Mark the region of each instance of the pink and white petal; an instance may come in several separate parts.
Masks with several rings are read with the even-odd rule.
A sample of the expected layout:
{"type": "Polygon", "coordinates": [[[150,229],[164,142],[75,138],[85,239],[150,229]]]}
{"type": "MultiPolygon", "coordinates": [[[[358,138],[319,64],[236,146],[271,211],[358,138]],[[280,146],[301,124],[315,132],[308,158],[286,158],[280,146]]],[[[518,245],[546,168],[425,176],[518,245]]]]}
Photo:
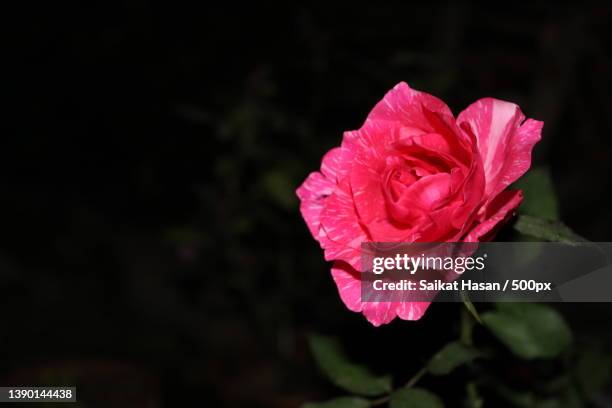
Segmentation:
{"type": "MultiPolygon", "coordinates": [[[[412,227],[395,222],[391,219],[393,208],[388,208],[387,201],[382,186],[385,163],[379,163],[376,159],[366,160],[367,155],[357,154],[355,160],[355,164],[350,175],[351,191],[354,198],[354,210],[370,240],[381,242],[411,242],[417,239],[419,235],[412,227]],[[381,164],[376,168],[377,163],[381,164]]],[[[418,209],[414,206],[413,216],[419,218],[418,209]]]]}
{"type": "Polygon", "coordinates": [[[353,207],[356,215],[370,239],[383,242],[413,240],[414,233],[390,222],[382,186],[390,148],[397,139],[398,130],[387,124],[369,121],[358,131],[345,133],[345,138],[343,142],[343,149],[354,149],[353,164],[350,174],[350,189],[353,199],[353,207]]]}
{"type": "Polygon", "coordinates": [[[430,120],[426,116],[424,109],[432,112],[439,113],[446,117],[452,117],[452,113],[446,104],[441,100],[429,94],[412,89],[404,82],[399,82],[393,89],[389,91],[379,103],[373,109],[368,116],[368,120],[379,121],[393,121],[401,123],[404,126],[416,128],[428,132],[434,132],[435,130],[431,125],[430,120]]]}
{"type": "Polygon", "coordinates": [[[495,196],[527,171],[531,164],[531,152],[534,146],[541,138],[542,122],[529,119],[523,123],[525,118],[517,105],[512,103],[490,98],[484,98],[472,104],[459,114],[457,122],[462,129],[468,128],[475,136],[483,163],[486,182],[485,194],[491,198],[495,196]]]}
{"type": "Polygon", "coordinates": [[[295,192],[301,201],[300,206],[301,213],[311,233],[315,239],[318,239],[320,227],[320,216],[324,206],[324,202],[327,197],[333,193],[335,185],[319,172],[312,172],[303,183],[295,192]]]}
{"type": "Polygon", "coordinates": [[[361,312],[363,303],[361,301],[361,282],[359,278],[359,272],[346,263],[341,261],[335,261],[332,266],[331,272],[341,298],[346,307],[353,312],[361,312]]]}
{"type": "Polygon", "coordinates": [[[464,181],[462,188],[462,204],[455,209],[452,218],[452,224],[454,228],[464,231],[470,226],[472,221],[476,215],[476,211],[481,207],[481,204],[486,202],[485,190],[486,186],[485,174],[479,154],[475,151],[473,160],[469,172],[464,181]]]}
{"type": "Polygon", "coordinates": [[[385,199],[382,186],[384,174],[384,162],[367,154],[358,154],[355,158],[355,165],[350,175],[350,185],[353,196],[355,200],[354,205],[359,218],[362,222],[366,226],[380,219],[385,219],[387,216],[385,206],[385,199]]]}
{"type": "Polygon", "coordinates": [[[442,153],[446,155],[451,155],[452,153],[450,144],[448,140],[438,133],[423,133],[406,140],[410,141],[409,142],[428,150],[442,153]]]}
{"type": "Polygon", "coordinates": [[[408,320],[412,321],[419,320],[425,313],[431,302],[364,302],[362,308],[362,312],[368,321],[376,327],[389,323],[397,317],[403,320],[408,320]]]}
{"type": "Polygon", "coordinates": [[[541,134],[544,123],[533,119],[526,119],[516,132],[513,141],[510,146],[510,151],[509,155],[513,158],[513,163],[506,168],[500,182],[502,185],[507,186],[514,182],[524,175],[531,166],[531,157],[533,148],[537,142],[541,140],[541,134]]]}
{"type": "Polygon", "coordinates": [[[394,302],[362,302],[361,297],[361,282],[359,278],[359,272],[355,270],[349,265],[343,262],[334,262],[332,269],[332,275],[338,289],[341,298],[346,307],[353,312],[362,312],[368,321],[373,325],[377,327],[390,322],[397,316],[395,309],[398,304],[394,302]]]}
{"type": "Polygon", "coordinates": [[[360,129],[351,131],[346,131],[343,135],[342,148],[346,151],[345,155],[353,154],[355,158],[358,156],[365,156],[374,160],[383,160],[388,154],[389,150],[401,137],[401,125],[395,122],[377,121],[367,119],[360,129]]]}
{"type": "Polygon", "coordinates": [[[484,207],[481,211],[479,217],[482,221],[473,228],[466,236],[463,241],[466,242],[472,242],[487,241],[491,239],[494,232],[496,232],[496,227],[503,225],[505,220],[513,214],[520,204],[523,198],[522,191],[518,190],[510,190],[502,192],[484,207]]]}
{"type": "Polygon", "coordinates": [[[395,126],[398,130],[393,137],[406,141],[425,133],[438,134],[444,139],[447,149],[453,151],[453,155],[462,162],[466,161],[469,154],[469,142],[457,126],[453,114],[443,101],[429,94],[412,89],[405,83],[401,82],[388,92],[369,114],[366,122],[386,123],[395,126]]]}
{"type": "Polygon", "coordinates": [[[339,292],[341,298],[346,307],[353,312],[362,312],[368,321],[376,327],[391,322],[395,317],[399,317],[404,320],[418,320],[423,316],[430,304],[429,302],[361,302],[361,289],[360,272],[359,272],[346,263],[337,261],[333,264],[331,272],[339,292]]]}
{"type": "Polygon", "coordinates": [[[345,132],[342,147],[346,152],[352,152],[352,168],[348,176],[356,213],[361,223],[366,226],[377,220],[386,218],[386,211],[384,207],[384,199],[381,185],[389,149],[394,144],[398,137],[398,130],[393,124],[373,122],[368,120],[360,130],[345,132]]]}
{"type": "Polygon", "coordinates": [[[396,309],[397,314],[400,319],[413,321],[418,320],[424,315],[430,304],[430,302],[403,302],[399,303],[396,309]]]}
{"type": "Polygon", "coordinates": [[[327,152],[323,158],[321,166],[321,171],[328,179],[337,184],[338,181],[347,175],[352,164],[352,159],[353,151],[345,149],[341,147],[336,147],[327,152]]]}
{"type": "Polygon", "coordinates": [[[400,199],[398,203],[404,207],[408,208],[412,206],[415,206],[426,211],[432,211],[439,208],[441,203],[448,198],[451,192],[451,175],[447,173],[439,173],[423,177],[406,189],[405,193],[400,199]]]}
{"type": "Polygon", "coordinates": [[[397,317],[397,312],[396,310],[399,303],[397,302],[364,302],[362,308],[362,313],[370,323],[376,327],[378,327],[384,324],[387,324],[397,317]]]}
{"type": "Polygon", "coordinates": [[[301,186],[296,190],[296,194],[301,201],[319,200],[328,196],[334,191],[335,184],[319,172],[311,172],[301,186]]]}
{"type": "Polygon", "coordinates": [[[318,238],[324,250],[325,259],[329,261],[334,260],[341,260],[347,262],[357,270],[361,270],[361,244],[369,239],[362,228],[358,217],[355,210],[354,200],[347,181],[343,181],[325,201],[324,207],[320,217],[321,227],[318,238]]]}

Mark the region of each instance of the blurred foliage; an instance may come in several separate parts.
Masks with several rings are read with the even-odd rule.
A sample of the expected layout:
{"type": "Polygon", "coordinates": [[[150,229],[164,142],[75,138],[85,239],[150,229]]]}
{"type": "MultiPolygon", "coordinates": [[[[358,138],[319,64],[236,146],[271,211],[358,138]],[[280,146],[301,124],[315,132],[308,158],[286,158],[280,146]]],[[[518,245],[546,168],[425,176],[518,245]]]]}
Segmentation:
{"type": "Polygon", "coordinates": [[[581,388],[586,395],[592,395],[608,384],[612,376],[612,359],[609,354],[605,352],[601,344],[591,344],[583,349],[579,356],[575,365],[575,374],[581,388]]]}
{"type": "MultiPolygon", "coordinates": [[[[593,398],[610,380],[612,361],[609,356],[603,353],[601,347],[572,348],[573,334],[559,313],[549,305],[521,303],[497,303],[495,309],[482,314],[483,325],[479,325],[474,347],[459,340],[446,344],[404,385],[390,390],[390,378],[385,378],[383,387],[380,378],[373,377],[364,367],[355,365],[348,361],[337,339],[327,336],[311,335],[311,345],[314,357],[320,368],[335,385],[344,390],[367,396],[386,395],[373,399],[366,399],[355,396],[332,399],[326,402],[304,404],[302,408],[327,407],[366,407],[387,404],[392,407],[438,408],[444,406],[442,399],[432,392],[419,386],[426,374],[456,378],[470,378],[465,387],[464,407],[469,408],[478,408],[486,406],[485,399],[498,398],[513,407],[547,407],[570,408],[588,407],[593,398]],[[526,390],[509,385],[515,382],[500,379],[507,356],[503,347],[510,349],[517,357],[538,365],[556,367],[552,372],[549,368],[539,371],[540,378],[530,377],[526,390]],[[458,377],[455,372],[462,366],[470,375],[458,377]],[[484,332],[485,328],[501,342],[496,342],[484,332]]],[[[460,331],[473,330],[473,327],[462,325],[460,331]]]]}
{"type": "Polygon", "coordinates": [[[353,397],[340,397],[325,402],[315,403],[307,403],[301,406],[303,408],[366,408],[371,406],[371,402],[363,398],[353,397]]]}
{"type": "Polygon", "coordinates": [[[520,303],[498,303],[496,311],[490,311],[482,315],[483,322],[501,341],[520,357],[529,359],[536,358],[551,358],[555,357],[568,348],[572,340],[572,334],[564,319],[553,309],[545,305],[520,303]]]}
{"type": "Polygon", "coordinates": [[[555,193],[549,169],[542,167],[536,167],[530,169],[525,176],[524,176],[513,186],[524,191],[524,199],[521,205],[521,213],[536,217],[552,220],[557,220],[559,216],[558,200],[555,193]]]}
{"type": "Polygon", "coordinates": [[[390,403],[389,404],[390,408],[444,408],[444,405],[441,399],[429,391],[418,388],[413,388],[409,389],[402,389],[397,391],[391,395],[390,403]]]}
{"type": "Polygon", "coordinates": [[[568,227],[560,221],[552,221],[527,215],[520,215],[513,227],[522,234],[526,235],[546,241],[559,242],[570,244],[575,243],[586,242],[585,239],[574,232],[568,227]]]}
{"type": "Polygon", "coordinates": [[[314,356],[319,366],[330,380],[339,387],[347,391],[366,396],[374,396],[382,394],[391,390],[391,378],[387,376],[381,377],[377,377],[370,373],[365,367],[354,364],[348,361],[336,339],[319,335],[314,335],[310,337],[310,345],[314,356]]]}
{"type": "Polygon", "coordinates": [[[460,342],[456,341],[447,344],[437,353],[432,358],[429,362],[427,368],[430,373],[434,375],[447,375],[456,368],[471,361],[480,356],[479,352],[460,342]]]}

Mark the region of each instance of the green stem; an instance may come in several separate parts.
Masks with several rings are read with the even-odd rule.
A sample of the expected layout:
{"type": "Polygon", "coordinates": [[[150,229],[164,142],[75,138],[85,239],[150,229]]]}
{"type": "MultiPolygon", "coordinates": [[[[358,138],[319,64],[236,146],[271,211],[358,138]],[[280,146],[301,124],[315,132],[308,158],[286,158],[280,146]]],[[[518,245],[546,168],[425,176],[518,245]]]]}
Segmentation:
{"type": "MultiPolygon", "coordinates": [[[[407,388],[405,389],[412,388],[427,372],[427,365],[419,370],[404,386],[398,389],[407,388]]],[[[371,401],[371,406],[376,406],[381,405],[389,401],[392,395],[387,395],[385,396],[371,401]]]]}
{"type": "Polygon", "coordinates": [[[371,401],[370,404],[372,406],[378,406],[383,404],[389,401],[390,399],[390,395],[386,395],[386,396],[371,401]]]}
{"type": "Polygon", "coordinates": [[[419,370],[406,384],[403,388],[410,388],[414,386],[427,372],[427,365],[426,365],[419,370]]]}
{"type": "Polygon", "coordinates": [[[472,346],[473,344],[472,334],[475,321],[474,320],[466,308],[461,308],[460,331],[460,339],[462,343],[468,346],[472,346]]]}
{"type": "MultiPolygon", "coordinates": [[[[472,331],[476,320],[470,313],[467,308],[461,307],[461,314],[460,339],[465,345],[472,346],[472,331]]],[[[411,388],[418,383],[418,382],[428,371],[428,363],[427,363],[409,379],[407,383],[402,388],[411,388]]],[[[386,403],[391,399],[391,394],[387,395],[371,401],[371,406],[378,406],[386,403]]]]}
{"type": "Polygon", "coordinates": [[[466,386],[470,408],[481,408],[483,405],[483,401],[479,394],[477,387],[475,382],[469,382],[466,386]]]}

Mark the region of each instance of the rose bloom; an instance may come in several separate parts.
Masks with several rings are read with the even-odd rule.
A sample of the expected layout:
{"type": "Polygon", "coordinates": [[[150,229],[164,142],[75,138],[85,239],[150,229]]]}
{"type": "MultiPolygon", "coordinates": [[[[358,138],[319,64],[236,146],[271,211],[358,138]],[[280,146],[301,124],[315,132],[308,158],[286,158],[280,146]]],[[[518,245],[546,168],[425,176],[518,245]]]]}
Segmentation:
{"type": "Polygon", "coordinates": [[[359,276],[361,267],[360,245],[364,242],[476,242],[490,240],[499,226],[511,216],[522,200],[522,191],[505,189],[530,168],[532,148],[540,138],[543,122],[525,118],[517,105],[491,98],[481,99],[469,106],[455,118],[446,104],[434,96],[412,89],[404,82],[395,86],[372,110],[360,130],[345,132],[341,146],[331,150],[323,157],[320,172],[312,172],[297,190],[302,215],[311,233],[324,250],[325,259],[333,262],[332,275],[344,303],[351,311],[360,312],[375,326],[388,323],[396,317],[406,320],[419,320],[429,306],[429,302],[362,302],[359,276]]]}

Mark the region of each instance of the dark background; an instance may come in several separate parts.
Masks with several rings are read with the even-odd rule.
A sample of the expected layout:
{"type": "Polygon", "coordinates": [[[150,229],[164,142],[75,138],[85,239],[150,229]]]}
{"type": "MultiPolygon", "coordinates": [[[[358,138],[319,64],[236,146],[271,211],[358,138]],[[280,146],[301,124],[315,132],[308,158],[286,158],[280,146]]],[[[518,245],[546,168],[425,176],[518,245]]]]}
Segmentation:
{"type": "MultiPolygon", "coordinates": [[[[580,5],[508,3],[503,10],[484,4],[407,2],[294,5],[202,4],[191,7],[136,1],[67,6],[46,2],[5,14],[9,30],[4,57],[5,130],[0,155],[0,378],[3,384],[77,384],[84,406],[248,406],[291,407],[305,401],[339,394],[320,377],[307,350],[306,335],[313,331],[340,335],[350,352],[379,371],[393,372],[401,381],[414,373],[431,353],[451,337],[459,313],[457,305],[435,304],[419,323],[397,321],[375,330],[364,318],[345,309],[330,278],[329,267],[301,219],[294,190],[319,164],[323,153],[340,143],[342,132],[360,127],[370,109],[399,80],[444,99],[455,114],[480,97],[491,96],[519,103],[526,116],[545,121],[543,140],[536,148],[536,162],[550,167],[560,201],[562,220],[591,241],[611,240],[612,108],[610,97],[610,6],[602,2],[580,5]]],[[[567,315],[582,339],[609,339],[610,306],[566,305],[567,315]]],[[[453,383],[432,383],[444,387],[452,402],[453,383]]]]}

